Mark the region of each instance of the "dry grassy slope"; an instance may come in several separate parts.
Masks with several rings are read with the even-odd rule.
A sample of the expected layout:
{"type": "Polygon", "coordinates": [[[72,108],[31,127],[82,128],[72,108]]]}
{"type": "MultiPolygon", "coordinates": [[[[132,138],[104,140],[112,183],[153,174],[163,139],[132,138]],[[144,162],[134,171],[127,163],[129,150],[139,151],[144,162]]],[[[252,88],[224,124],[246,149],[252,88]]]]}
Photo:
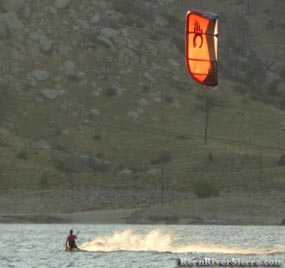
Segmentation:
{"type": "MultiPolygon", "coordinates": [[[[80,88],[76,82],[65,79],[59,84],[66,90],[65,96],[53,101],[35,102],[34,97],[38,95],[39,88],[49,87],[53,88],[57,85],[52,79],[41,83],[35,88],[23,90],[16,94],[11,81],[9,90],[2,102],[2,109],[5,120],[15,123],[15,127],[6,141],[1,142],[1,187],[24,187],[31,188],[38,187],[40,178],[46,173],[52,187],[64,187],[76,184],[97,184],[118,185],[123,180],[126,184],[135,180],[137,185],[143,186],[146,180],[158,183],[158,176],[153,178],[141,173],[125,178],[119,174],[120,169],[116,169],[105,174],[65,174],[55,169],[50,159],[49,151],[38,149],[34,142],[44,138],[54,149],[59,144],[65,143],[70,152],[100,152],[113,162],[114,167],[128,168],[141,167],[152,168],[149,162],[162,148],[172,151],[173,159],[166,167],[169,187],[179,186],[188,188],[195,179],[205,178],[218,181],[226,190],[238,186],[251,189],[258,187],[259,171],[259,151],[250,147],[231,145],[211,139],[206,147],[203,143],[203,138],[187,137],[191,134],[203,136],[204,126],[204,113],[197,109],[197,93],[209,90],[192,83],[183,65],[169,72],[154,68],[154,64],[166,67],[167,58],[174,58],[179,62],[184,63],[183,55],[175,49],[169,54],[146,55],[148,62],[146,66],[141,65],[121,66],[104,55],[109,55],[109,50],[103,47],[98,57],[94,58],[82,54],[82,46],[78,45],[72,52],[72,58],[78,69],[85,71],[85,80],[94,81],[104,89],[110,87],[110,81],[115,81],[128,90],[120,97],[102,96],[98,98],[94,97],[89,85],[80,88]],[[142,97],[148,100],[152,103],[145,109],[145,113],[136,120],[127,117],[127,112],[135,110],[137,103],[142,97]],[[162,96],[175,96],[181,104],[181,108],[173,108],[164,100],[159,104],[152,100],[152,93],[159,91],[162,96]],[[159,83],[146,88],[139,85],[142,75],[147,70],[159,79],[159,83]],[[16,158],[16,151],[22,148],[27,148],[29,160],[16,158]],[[86,112],[94,108],[100,110],[100,116],[96,117],[87,116],[86,112]],[[109,73],[107,80],[97,80],[98,74],[104,72],[109,73]],[[215,162],[211,165],[208,160],[208,152],[214,153],[215,162]],[[100,142],[91,139],[96,132],[102,135],[100,142]],[[64,103],[71,109],[64,110],[59,107],[64,103]],[[73,112],[77,112],[79,116],[73,116],[73,112]],[[62,133],[57,135],[59,129],[62,133]]],[[[285,142],[282,131],[284,112],[272,106],[251,100],[234,92],[235,83],[220,75],[219,91],[213,93],[219,101],[227,102],[229,108],[215,107],[210,111],[209,135],[238,141],[282,148],[285,142]]],[[[263,11],[270,6],[272,10],[268,16],[275,21],[282,22],[282,13],[283,1],[271,1],[274,5],[268,5],[268,1],[251,1],[251,13],[248,19],[253,29],[251,39],[254,47],[261,47],[267,52],[264,56],[264,61],[269,62],[273,57],[276,62],[281,55],[284,45],[283,36],[278,29],[271,31],[264,31],[264,24],[267,18],[263,11]],[[281,48],[272,50],[276,42],[281,48]]],[[[243,1],[232,2],[224,1],[206,1],[202,2],[192,1],[182,1],[176,4],[157,8],[155,12],[175,14],[180,17],[191,7],[216,11],[227,14],[227,19],[235,16],[236,12],[247,8],[243,1]]],[[[23,77],[33,69],[46,69],[52,78],[61,73],[60,67],[66,59],[55,59],[47,54],[33,61],[27,58],[17,62],[20,69],[18,76],[23,77]]],[[[263,175],[269,187],[284,187],[282,179],[285,173],[284,169],[276,165],[281,153],[263,149],[263,175]]],[[[46,14],[41,27],[53,27],[58,35],[68,43],[75,38],[73,33],[60,34],[61,20],[59,16],[54,20],[46,14]]],[[[127,25],[130,32],[140,40],[148,38],[150,26],[145,29],[127,25]]],[[[9,41],[5,40],[1,42],[1,59],[9,61],[9,41]]],[[[225,37],[230,30],[230,26],[221,24],[220,28],[225,37]]],[[[85,34],[76,32],[76,39],[83,43],[85,34]]],[[[37,28],[37,18],[31,17],[30,26],[37,28]]],[[[62,18],[68,19],[68,12],[64,10],[59,12],[62,18]]],[[[184,31],[184,24],[176,26],[184,31]]],[[[46,1],[45,5],[50,5],[51,1],[46,1]]],[[[88,16],[92,15],[92,11],[88,11],[88,16]]],[[[158,46],[158,39],[154,41],[158,46]]],[[[222,50],[226,49],[222,43],[222,50]]],[[[163,38],[168,38],[166,33],[163,38]]]]}

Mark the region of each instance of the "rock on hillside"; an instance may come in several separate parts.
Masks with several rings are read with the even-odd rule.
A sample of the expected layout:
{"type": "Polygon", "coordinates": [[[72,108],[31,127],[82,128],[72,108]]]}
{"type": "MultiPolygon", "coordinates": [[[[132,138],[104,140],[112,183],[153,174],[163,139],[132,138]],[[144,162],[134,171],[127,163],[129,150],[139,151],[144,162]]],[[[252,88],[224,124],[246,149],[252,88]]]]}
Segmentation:
{"type": "MultiPolygon", "coordinates": [[[[54,172],[58,171],[48,155],[58,151],[72,155],[102,154],[112,161],[112,165],[108,171],[118,175],[122,170],[131,170],[129,163],[142,165],[133,176],[148,176],[147,170],[157,170],[149,165],[149,160],[162,144],[167,144],[166,137],[175,137],[176,141],[187,137],[173,132],[180,131],[189,133],[195,130],[202,132],[201,104],[195,95],[200,87],[189,78],[184,63],[184,20],[186,10],[192,7],[219,12],[221,29],[219,79],[227,98],[234,91],[258,100],[270,102],[280,108],[284,108],[284,63],[283,20],[284,0],[275,0],[271,6],[267,1],[253,1],[257,4],[254,9],[244,1],[189,1],[160,0],[148,1],[114,0],[110,1],[104,0],[93,1],[49,0],[36,1],[28,0],[0,0],[0,88],[1,94],[0,117],[0,126],[7,123],[13,126],[11,132],[30,148],[32,153],[26,163],[45,163],[48,170],[54,172]],[[43,139],[49,146],[48,150],[33,145],[43,139]],[[124,154],[130,154],[135,151],[135,155],[124,158],[124,154]],[[141,160],[142,154],[146,159],[141,160]]],[[[31,168],[26,178],[39,178],[41,170],[31,168]]],[[[22,164],[11,160],[9,171],[22,170],[13,166],[22,164]]],[[[82,171],[91,173],[95,178],[98,174],[92,169],[87,168],[82,171]]],[[[230,135],[236,135],[230,126],[230,135]]],[[[218,91],[217,98],[224,100],[218,91]]],[[[232,103],[239,101],[239,96],[232,103]]]]}

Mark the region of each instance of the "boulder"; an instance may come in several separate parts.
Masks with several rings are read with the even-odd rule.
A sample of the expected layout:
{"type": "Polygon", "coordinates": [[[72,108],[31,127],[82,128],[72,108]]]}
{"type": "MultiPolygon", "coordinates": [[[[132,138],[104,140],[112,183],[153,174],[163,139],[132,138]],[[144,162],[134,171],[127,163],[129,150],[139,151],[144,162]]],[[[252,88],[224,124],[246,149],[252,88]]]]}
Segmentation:
{"type": "Polygon", "coordinates": [[[106,28],[102,28],[100,32],[100,35],[104,36],[106,38],[112,38],[120,33],[120,32],[116,30],[111,28],[105,27],[106,28]]]}
{"type": "Polygon", "coordinates": [[[180,104],[179,100],[177,100],[176,98],[174,99],[173,100],[170,105],[172,106],[170,107],[176,108],[180,108],[181,106],[181,102],[180,104]]]}
{"type": "Polygon", "coordinates": [[[40,91],[40,92],[43,97],[47,99],[52,100],[56,99],[59,95],[59,94],[58,90],[53,89],[49,89],[47,88],[40,91]]]}
{"type": "Polygon", "coordinates": [[[99,86],[97,86],[95,82],[92,82],[92,86],[93,94],[98,97],[100,96],[103,90],[103,88],[99,86]]]}
{"type": "Polygon", "coordinates": [[[52,46],[52,41],[49,40],[48,37],[43,34],[44,35],[40,35],[38,41],[39,46],[42,50],[46,52],[51,50],[52,46]]]}
{"type": "Polygon", "coordinates": [[[146,170],[146,174],[152,176],[158,175],[159,174],[159,170],[157,169],[151,169],[147,171],[146,170]]]}
{"type": "Polygon", "coordinates": [[[10,32],[17,31],[21,30],[23,27],[23,25],[19,18],[18,18],[16,14],[9,12],[5,13],[0,15],[0,25],[10,32]]]}
{"type": "Polygon", "coordinates": [[[90,115],[94,116],[98,116],[100,114],[99,110],[95,109],[93,109],[89,111],[90,115]]]}
{"type": "Polygon", "coordinates": [[[137,119],[139,116],[137,112],[131,111],[129,113],[128,111],[128,115],[127,113],[128,117],[129,117],[133,119],[137,119]]]}
{"type": "Polygon", "coordinates": [[[75,65],[73,61],[69,60],[70,61],[66,61],[64,64],[64,69],[65,73],[69,73],[73,71],[75,67],[75,65]]]}
{"type": "Polygon", "coordinates": [[[22,11],[25,7],[26,5],[25,0],[0,0],[0,4],[2,8],[3,8],[5,12],[11,12],[18,13],[22,11]]]}
{"type": "Polygon", "coordinates": [[[158,103],[162,101],[162,100],[161,96],[154,96],[153,98],[155,102],[159,102],[158,103]]]}
{"type": "Polygon", "coordinates": [[[109,48],[112,52],[116,52],[116,50],[115,46],[111,40],[106,37],[102,35],[99,35],[97,39],[102,43],[108,46],[109,48]]]}
{"type": "Polygon", "coordinates": [[[132,50],[127,48],[125,49],[120,49],[118,53],[118,61],[122,64],[128,65],[131,64],[135,64],[139,63],[140,59],[139,56],[132,50]]]}
{"type": "Polygon", "coordinates": [[[133,171],[129,169],[125,169],[119,172],[121,173],[119,174],[124,175],[129,175],[133,174],[133,171]]]}
{"type": "Polygon", "coordinates": [[[143,107],[146,106],[150,105],[149,101],[144,98],[142,98],[138,101],[138,105],[143,107]]]}
{"type": "MultiPolygon", "coordinates": [[[[86,86],[88,84],[88,81],[87,80],[82,80],[77,84],[82,87],[86,86]]],[[[78,77],[77,75],[76,77],[78,77]]],[[[77,74],[78,75],[78,74],[77,74]]]]}
{"type": "Polygon", "coordinates": [[[153,78],[155,77],[148,72],[145,72],[143,75],[143,76],[146,80],[152,84],[157,84],[158,82],[156,78],[153,78]]]}
{"type": "Polygon", "coordinates": [[[47,150],[50,149],[50,145],[44,140],[40,140],[35,144],[41,149],[47,150]]]}
{"type": "Polygon", "coordinates": [[[68,57],[69,53],[70,47],[66,46],[68,45],[62,45],[58,44],[53,46],[52,56],[55,58],[59,57],[66,58],[68,57]]]}
{"type": "Polygon", "coordinates": [[[31,75],[35,80],[40,81],[44,81],[49,79],[49,73],[47,71],[43,70],[34,70],[31,74],[31,75]]]}
{"type": "Polygon", "coordinates": [[[93,25],[97,24],[100,20],[101,19],[101,15],[99,14],[95,14],[91,19],[90,23],[93,25]]]}
{"type": "Polygon", "coordinates": [[[104,171],[108,169],[111,163],[110,161],[105,161],[94,155],[76,154],[77,153],[72,154],[65,152],[54,151],[52,154],[52,159],[56,167],[60,170],[67,172],[83,172],[100,171],[104,171]]]}
{"type": "Polygon", "coordinates": [[[42,31],[37,31],[39,32],[34,32],[30,35],[32,40],[36,42],[37,42],[38,46],[44,51],[47,52],[51,50],[53,42],[50,40],[49,39],[42,31]]]}
{"type": "Polygon", "coordinates": [[[89,24],[88,21],[79,19],[78,21],[77,19],[77,24],[79,28],[88,29],[89,28],[89,24]]]}
{"type": "Polygon", "coordinates": [[[144,113],[144,109],[142,107],[138,107],[136,110],[136,111],[139,115],[143,115],[144,113]]]}

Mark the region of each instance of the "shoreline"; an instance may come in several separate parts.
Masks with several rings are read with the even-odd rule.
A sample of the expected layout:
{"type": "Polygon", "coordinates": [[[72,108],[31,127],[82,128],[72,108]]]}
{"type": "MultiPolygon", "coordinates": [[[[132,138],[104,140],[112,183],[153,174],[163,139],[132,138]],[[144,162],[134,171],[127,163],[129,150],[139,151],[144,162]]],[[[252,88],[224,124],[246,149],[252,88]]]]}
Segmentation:
{"type": "Polygon", "coordinates": [[[265,193],[261,192],[257,193],[241,193],[237,192],[223,193],[218,197],[199,199],[192,194],[189,194],[187,199],[179,199],[172,201],[161,203],[153,203],[141,202],[138,204],[134,204],[129,200],[116,199],[113,203],[102,204],[98,207],[87,205],[82,202],[72,203],[64,200],[60,192],[54,192],[34,192],[24,193],[20,196],[12,195],[8,193],[0,197],[0,223],[42,223],[51,224],[55,223],[92,224],[152,224],[215,225],[258,225],[262,226],[267,225],[285,225],[285,216],[283,191],[274,191],[265,193]]]}
{"type": "Polygon", "coordinates": [[[238,226],[282,226],[281,222],[276,218],[269,221],[262,222],[256,219],[254,220],[245,219],[241,220],[225,219],[196,219],[192,217],[184,218],[180,218],[173,216],[158,217],[154,219],[148,217],[142,218],[137,218],[132,216],[136,209],[106,209],[104,210],[99,210],[69,213],[51,213],[47,214],[27,213],[4,213],[0,214],[0,224],[124,224],[135,225],[139,224],[144,225],[218,225],[223,226],[227,225],[238,226]]]}

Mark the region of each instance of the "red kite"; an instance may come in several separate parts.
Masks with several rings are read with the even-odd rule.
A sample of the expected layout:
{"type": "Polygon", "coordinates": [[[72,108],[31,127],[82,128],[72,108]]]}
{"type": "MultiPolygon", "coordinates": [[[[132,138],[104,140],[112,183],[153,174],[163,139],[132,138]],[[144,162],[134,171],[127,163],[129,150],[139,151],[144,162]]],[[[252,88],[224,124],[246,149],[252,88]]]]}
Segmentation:
{"type": "Polygon", "coordinates": [[[218,35],[218,15],[213,13],[196,11],[191,10],[187,12],[186,17],[186,61],[188,70],[193,79],[200,83],[204,85],[213,87],[217,85],[217,57],[218,35]]]}

